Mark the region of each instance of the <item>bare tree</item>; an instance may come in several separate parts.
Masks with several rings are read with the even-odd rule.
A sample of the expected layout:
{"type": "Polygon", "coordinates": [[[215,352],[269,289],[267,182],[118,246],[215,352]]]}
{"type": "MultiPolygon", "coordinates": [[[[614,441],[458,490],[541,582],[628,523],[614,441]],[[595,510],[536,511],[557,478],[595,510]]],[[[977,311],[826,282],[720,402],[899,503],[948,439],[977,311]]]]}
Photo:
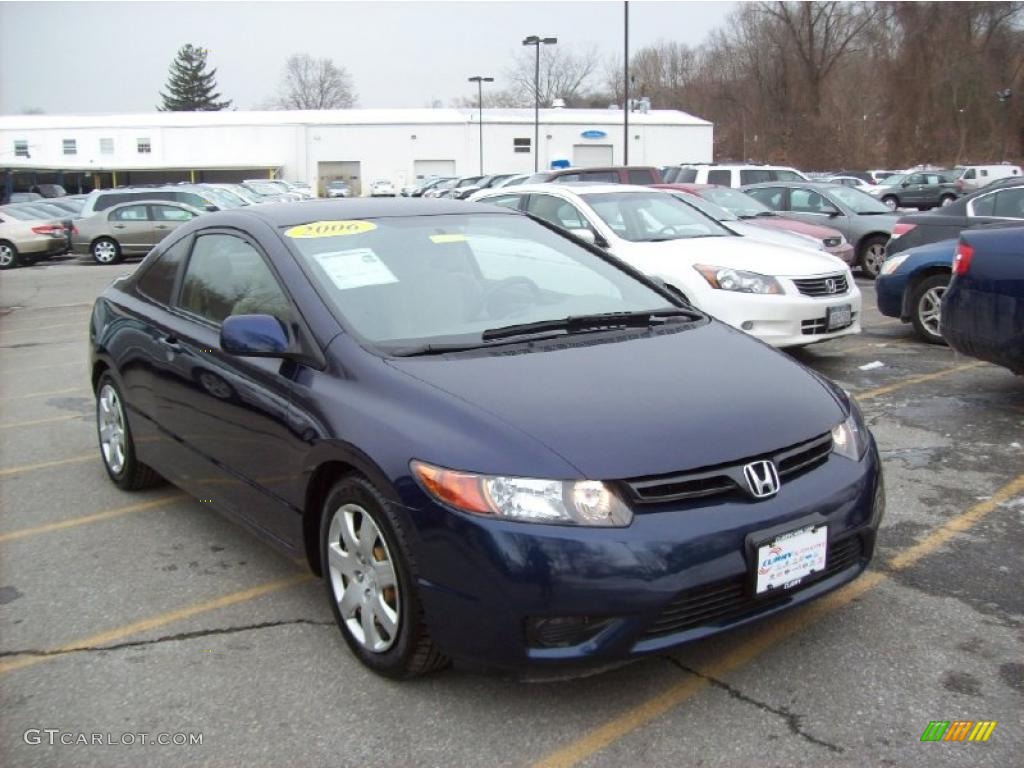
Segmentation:
{"type": "Polygon", "coordinates": [[[345,68],[337,65],[329,58],[314,58],[307,54],[293,54],[286,60],[278,93],[271,103],[272,108],[283,109],[312,110],[349,108],[355,105],[356,97],[351,77],[345,68]]]}
{"type": "MultiPolygon", "coordinates": [[[[592,87],[591,81],[600,64],[600,55],[595,47],[576,52],[566,46],[541,46],[541,60],[539,84],[540,105],[549,107],[556,98],[564,100],[566,107],[577,106],[586,100],[592,87]]],[[[513,64],[504,75],[504,80],[510,84],[507,90],[507,101],[514,102],[514,106],[528,107],[535,103],[535,50],[524,48],[516,56],[513,64]]]]}

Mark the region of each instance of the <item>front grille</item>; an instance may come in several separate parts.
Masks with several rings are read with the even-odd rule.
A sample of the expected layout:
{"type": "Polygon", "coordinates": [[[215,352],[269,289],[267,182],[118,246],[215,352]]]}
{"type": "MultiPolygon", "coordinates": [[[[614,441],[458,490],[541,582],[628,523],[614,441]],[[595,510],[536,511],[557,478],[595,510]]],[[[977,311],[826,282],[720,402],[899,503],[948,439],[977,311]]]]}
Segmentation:
{"type": "Polygon", "coordinates": [[[828,333],[833,333],[850,327],[856,322],[857,316],[857,312],[851,312],[851,321],[849,324],[836,327],[829,330],[827,326],[827,316],[801,321],[801,331],[802,335],[820,335],[828,333]]]}
{"type": "Polygon", "coordinates": [[[824,238],[823,242],[826,248],[832,248],[840,246],[842,243],[842,239],[838,237],[828,237],[824,238]]]}
{"type": "Polygon", "coordinates": [[[812,297],[830,297],[845,294],[849,288],[845,274],[840,273],[816,278],[800,279],[792,280],[801,294],[812,297]]]}
{"type": "Polygon", "coordinates": [[[832,438],[830,432],[767,455],[751,457],[732,463],[701,468],[687,472],[631,479],[624,481],[635,503],[661,503],[714,496],[745,495],[746,482],[743,476],[743,468],[748,462],[770,458],[775,464],[780,478],[794,477],[812,469],[827,460],[832,448],[832,438]]]}
{"type": "Polygon", "coordinates": [[[751,592],[749,579],[742,575],[679,593],[645,631],[645,637],[653,637],[676,633],[705,624],[716,624],[737,619],[775,604],[800,591],[810,584],[846,570],[858,564],[864,556],[863,544],[859,536],[852,536],[831,544],[826,559],[826,567],[821,573],[814,574],[798,587],[756,598],[751,592]]]}

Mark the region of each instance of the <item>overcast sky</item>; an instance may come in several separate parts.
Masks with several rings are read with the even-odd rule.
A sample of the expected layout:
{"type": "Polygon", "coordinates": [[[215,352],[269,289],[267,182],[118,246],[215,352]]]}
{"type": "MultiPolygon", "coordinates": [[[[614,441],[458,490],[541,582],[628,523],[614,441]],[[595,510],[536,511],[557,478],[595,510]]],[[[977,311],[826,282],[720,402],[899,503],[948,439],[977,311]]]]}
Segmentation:
{"type": "MultiPolygon", "coordinates": [[[[158,91],[165,86],[168,67],[178,47],[188,42],[210,49],[210,65],[217,67],[220,92],[240,109],[255,108],[275,92],[284,60],[291,52],[331,57],[352,74],[361,107],[421,107],[472,93],[466,77],[478,74],[500,77],[526,35],[557,36],[560,44],[574,48],[598,45],[602,53],[622,53],[622,2],[506,2],[478,0],[461,2],[0,2],[0,114],[17,114],[34,107],[50,114],[152,111],[159,102],[158,91]]],[[[631,45],[636,48],[662,39],[697,44],[720,23],[735,4],[726,2],[633,2],[630,6],[631,45]]]]}

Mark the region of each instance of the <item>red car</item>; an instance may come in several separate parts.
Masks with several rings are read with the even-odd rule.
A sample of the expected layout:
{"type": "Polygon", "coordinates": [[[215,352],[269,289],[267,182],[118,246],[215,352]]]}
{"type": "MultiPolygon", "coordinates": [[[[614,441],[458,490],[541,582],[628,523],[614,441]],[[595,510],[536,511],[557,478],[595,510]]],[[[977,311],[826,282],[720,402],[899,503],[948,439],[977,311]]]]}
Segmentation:
{"type": "Polygon", "coordinates": [[[851,265],[856,262],[855,250],[839,231],[832,228],[815,225],[783,217],[752,197],[736,189],[715,185],[693,184],[654,184],[649,186],[683,192],[703,199],[733,214],[747,224],[767,229],[785,231],[811,237],[822,242],[826,251],[851,265]]]}

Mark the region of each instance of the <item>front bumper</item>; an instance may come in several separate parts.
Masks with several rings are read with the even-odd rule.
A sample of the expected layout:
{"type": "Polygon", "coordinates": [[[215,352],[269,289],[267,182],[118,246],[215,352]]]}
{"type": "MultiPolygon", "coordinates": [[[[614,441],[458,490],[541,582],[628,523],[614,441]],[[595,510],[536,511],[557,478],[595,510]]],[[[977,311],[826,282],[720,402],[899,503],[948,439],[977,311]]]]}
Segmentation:
{"type": "Polygon", "coordinates": [[[415,553],[420,570],[419,591],[431,635],[448,656],[489,668],[535,670],[547,667],[597,668],[703,638],[809,601],[853,579],[864,570],[872,556],[882,509],[875,504],[882,477],[873,442],[864,459],[856,463],[833,454],[823,465],[784,484],[777,497],[764,501],[699,499],[638,509],[630,527],[602,529],[536,525],[489,520],[449,511],[431,503],[419,492],[422,508],[403,510],[417,530],[415,553]],[[813,575],[791,590],[766,598],[752,595],[752,562],[746,546],[749,535],[777,527],[798,529],[810,521],[828,525],[829,558],[836,557],[836,569],[813,575]],[[597,632],[574,645],[543,647],[528,639],[527,627],[538,618],[592,619],[597,632]],[[690,624],[672,623],[681,603],[695,595],[731,588],[734,600],[723,611],[698,613],[690,624]]]}
{"type": "Polygon", "coordinates": [[[889,275],[881,274],[876,278],[875,285],[877,304],[879,311],[886,316],[903,319],[904,292],[908,281],[907,275],[901,274],[898,271],[889,275]]]}

